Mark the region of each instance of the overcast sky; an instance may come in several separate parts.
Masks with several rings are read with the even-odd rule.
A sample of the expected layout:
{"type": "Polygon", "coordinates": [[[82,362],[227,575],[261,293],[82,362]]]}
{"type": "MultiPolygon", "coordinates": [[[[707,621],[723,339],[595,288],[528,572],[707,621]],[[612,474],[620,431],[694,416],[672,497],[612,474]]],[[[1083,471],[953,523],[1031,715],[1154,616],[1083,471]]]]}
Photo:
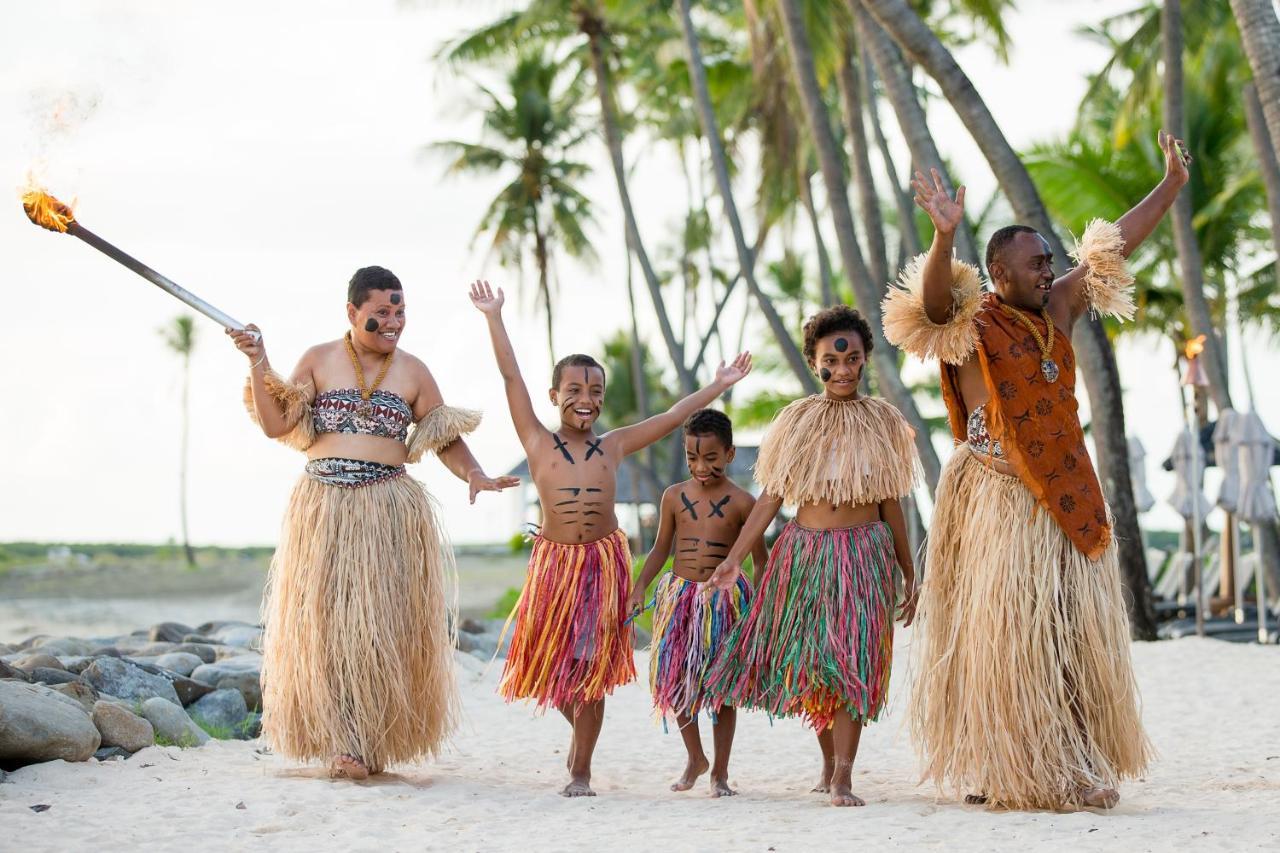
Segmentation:
{"type": "MultiPolygon", "coordinates": [[[[177,491],[179,366],[157,332],[180,311],[177,302],[73,238],[36,230],[23,218],[16,192],[31,167],[61,196],[76,196],[84,224],[246,323],[261,325],[274,364],[287,371],[305,347],[345,331],[344,284],[357,266],[384,264],[404,281],[409,322],[401,345],[427,360],[450,403],[485,409],[487,417],[471,444],[491,475],[521,459],[481,320],[464,295],[466,282],[482,272],[483,248],[472,246],[472,233],[496,184],[443,176],[443,160],[421,154],[424,143],[447,138],[476,139],[480,122],[467,97],[468,83],[429,61],[440,41],[497,15],[505,2],[406,3],[387,0],[205,4],[82,0],[7,5],[0,45],[0,175],[14,187],[13,203],[0,218],[0,267],[10,319],[0,343],[0,388],[8,415],[0,419],[0,446],[7,452],[0,487],[0,540],[163,541],[178,535],[177,491]]],[[[248,420],[239,401],[246,363],[212,322],[201,319],[192,370],[191,533],[195,543],[271,544],[303,457],[264,438],[248,420]]],[[[1052,136],[1070,126],[1087,71],[1099,67],[1101,52],[1071,31],[1115,8],[1111,2],[1024,2],[1010,21],[1015,43],[1011,67],[1000,66],[980,47],[959,56],[1015,146],[1052,136]]],[[[627,324],[622,237],[612,180],[598,145],[589,157],[599,172],[585,187],[597,205],[599,266],[587,269],[564,260],[556,332],[558,350],[600,352],[602,340],[627,324]]],[[[1182,423],[1168,343],[1152,341],[1120,350],[1129,424],[1147,445],[1150,486],[1161,500],[1172,490],[1171,478],[1155,470],[1182,423]]],[[[642,143],[627,147],[642,228],[652,254],[682,216],[683,186],[670,152],[642,143]]],[[[465,487],[432,461],[414,469],[444,505],[451,533],[458,542],[503,540],[518,524],[518,498],[487,495],[468,508],[465,487]]],[[[994,184],[955,117],[938,103],[930,117],[941,147],[969,179],[973,198],[985,198],[994,184]]],[[[526,304],[508,322],[537,400],[550,375],[542,323],[526,304]]],[[[1275,348],[1255,340],[1248,348],[1254,375],[1265,386],[1280,370],[1275,348]]],[[[1280,402],[1273,391],[1257,405],[1274,433],[1280,423],[1280,402]]],[[[1151,513],[1158,526],[1172,527],[1178,519],[1164,506],[1151,513]]],[[[491,266],[487,275],[513,289],[512,276],[491,266]]]]}

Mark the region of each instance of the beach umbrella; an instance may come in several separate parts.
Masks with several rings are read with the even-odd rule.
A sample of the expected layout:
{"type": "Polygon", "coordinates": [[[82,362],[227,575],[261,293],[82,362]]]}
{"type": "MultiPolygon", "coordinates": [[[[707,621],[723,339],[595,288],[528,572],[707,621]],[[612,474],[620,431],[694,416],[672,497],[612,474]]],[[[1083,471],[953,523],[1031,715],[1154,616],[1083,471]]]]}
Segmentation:
{"type": "Polygon", "coordinates": [[[1145,466],[1146,450],[1137,436],[1129,436],[1127,440],[1131,480],[1136,507],[1138,513],[1144,513],[1150,510],[1157,501],[1148,488],[1145,473],[1145,466]]]}
{"type": "Polygon", "coordinates": [[[1175,488],[1169,498],[1169,503],[1178,514],[1189,521],[1198,521],[1204,518],[1212,506],[1203,490],[1203,484],[1205,465],[1205,456],[1198,442],[1186,430],[1177,436],[1171,455],[1175,476],[1175,488]]]}
{"type": "Polygon", "coordinates": [[[1213,434],[1214,459],[1221,470],[1223,477],[1216,501],[1217,506],[1229,513],[1236,512],[1240,488],[1240,464],[1237,449],[1244,417],[1234,410],[1228,409],[1221,412],[1213,434]]]}
{"type": "MultiPolygon", "coordinates": [[[[1259,542],[1256,526],[1274,520],[1277,514],[1277,505],[1270,477],[1270,464],[1273,459],[1273,441],[1256,412],[1252,412],[1242,418],[1238,445],[1239,465],[1241,473],[1240,492],[1236,510],[1240,518],[1255,525],[1254,543],[1259,542]]],[[[1258,613],[1258,638],[1260,643],[1266,643],[1268,635],[1267,614],[1266,570],[1259,562],[1256,578],[1258,613]]]]}

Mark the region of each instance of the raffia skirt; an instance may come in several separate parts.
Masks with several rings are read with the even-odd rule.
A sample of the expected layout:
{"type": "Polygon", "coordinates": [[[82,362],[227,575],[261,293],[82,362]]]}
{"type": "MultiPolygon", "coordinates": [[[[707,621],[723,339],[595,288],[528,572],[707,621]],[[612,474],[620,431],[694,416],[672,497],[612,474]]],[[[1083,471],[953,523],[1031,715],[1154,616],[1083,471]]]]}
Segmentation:
{"type": "Polygon", "coordinates": [[[939,481],[913,655],[917,675],[912,706],[912,732],[924,763],[924,778],[953,793],[985,795],[992,806],[1021,809],[1078,806],[1083,788],[1117,785],[1120,779],[1140,775],[1153,753],[1142,727],[1129,648],[1129,634],[1114,542],[1097,562],[1082,555],[1018,478],[993,471],[966,445],[960,445],[947,464],[939,481]]]}
{"type": "Polygon", "coordinates": [[[281,541],[272,561],[264,606],[263,735],[278,752],[298,760],[327,759],[338,754],[358,755],[373,771],[437,754],[458,721],[460,703],[453,673],[451,622],[446,592],[456,579],[452,551],[439,522],[435,502],[420,484],[398,468],[363,485],[333,485],[308,473],[295,486],[284,522],[281,541]]]}

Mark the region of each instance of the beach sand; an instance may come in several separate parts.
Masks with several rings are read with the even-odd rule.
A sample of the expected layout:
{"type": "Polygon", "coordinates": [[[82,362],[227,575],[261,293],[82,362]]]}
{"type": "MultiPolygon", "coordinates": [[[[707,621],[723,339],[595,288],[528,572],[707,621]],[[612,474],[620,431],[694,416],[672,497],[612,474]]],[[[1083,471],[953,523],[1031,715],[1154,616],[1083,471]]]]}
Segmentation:
{"type": "MultiPolygon", "coordinates": [[[[1124,785],[1121,805],[1112,813],[995,812],[963,805],[917,784],[916,760],[902,725],[910,673],[903,664],[895,668],[889,713],[865,732],[855,771],[855,789],[869,804],[863,809],[834,809],[810,791],[819,765],[813,736],[794,721],[770,721],[761,714],[741,714],[731,776],[741,796],[713,801],[702,783],[683,795],[667,790],[685,756],[677,733],[664,734],[650,716],[647,690],[639,683],[626,686],[611,698],[595,764],[596,798],[568,800],[559,796],[569,728],[556,713],[537,719],[523,706],[507,707],[494,694],[498,670],[458,654],[467,721],[450,752],[437,762],[402,768],[365,783],[329,781],[318,767],[300,767],[251,742],[215,742],[200,749],[150,748],[123,762],[72,764],[53,762],[14,771],[0,787],[0,820],[12,849],[43,850],[492,850],[725,850],[802,851],[873,843],[879,848],[970,850],[1280,850],[1280,661],[1276,649],[1191,639],[1133,646],[1144,703],[1144,721],[1161,755],[1144,779],[1124,785]]],[[[909,632],[900,632],[899,661],[904,661],[909,632]]]]}

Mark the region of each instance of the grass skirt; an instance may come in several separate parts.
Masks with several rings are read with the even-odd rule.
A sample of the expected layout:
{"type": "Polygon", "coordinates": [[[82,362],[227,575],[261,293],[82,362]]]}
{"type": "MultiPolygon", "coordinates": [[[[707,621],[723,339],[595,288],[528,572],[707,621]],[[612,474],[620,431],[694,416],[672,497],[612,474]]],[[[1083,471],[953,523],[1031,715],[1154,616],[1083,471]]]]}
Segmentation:
{"type": "MultiPolygon", "coordinates": [[[[656,591],[650,663],[650,684],[655,710],[664,716],[696,716],[703,706],[704,679],[728,632],[744,613],[750,599],[751,589],[746,577],[740,576],[733,589],[727,592],[718,590],[709,596],[703,594],[698,583],[667,572],[660,580],[656,591]]],[[[708,707],[712,712],[718,704],[708,707]]]]}
{"type": "Polygon", "coordinates": [[[503,631],[512,630],[512,639],[499,688],[504,700],[535,699],[539,711],[548,706],[560,708],[599,700],[636,677],[632,649],[632,631],[626,620],[625,605],[631,578],[631,559],[627,537],[621,529],[602,539],[582,544],[559,543],[536,537],[522,594],[503,631]]]}
{"type": "Polygon", "coordinates": [[[718,702],[767,711],[772,716],[800,715],[817,731],[830,727],[838,710],[845,709],[857,721],[875,720],[886,699],[892,656],[895,559],[892,535],[887,523],[875,522],[850,528],[820,530],[801,527],[793,521],[787,524],[774,546],[747,616],[733,627],[707,677],[707,694],[718,702]]]}
{"type": "Polygon", "coordinates": [[[435,504],[421,485],[405,474],[356,488],[334,487],[305,475],[293,490],[279,545],[272,560],[264,609],[263,734],[277,751],[296,760],[326,759],[344,753],[360,757],[372,770],[437,754],[459,717],[459,699],[453,674],[452,641],[446,590],[456,577],[452,552],[438,522],[435,504]]]}
{"type": "Polygon", "coordinates": [[[1153,753],[1141,725],[1129,649],[1129,635],[1114,542],[1097,562],[1082,555],[1018,479],[990,470],[966,445],[959,446],[945,468],[939,484],[928,549],[929,574],[923,587],[916,645],[918,675],[912,707],[914,737],[924,759],[924,777],[957,794],[985,794],[993,805],[1015,808],[1055,808],[1079,804],[1081,787],[1112,786],[1143,771],[1153,753]]]}

